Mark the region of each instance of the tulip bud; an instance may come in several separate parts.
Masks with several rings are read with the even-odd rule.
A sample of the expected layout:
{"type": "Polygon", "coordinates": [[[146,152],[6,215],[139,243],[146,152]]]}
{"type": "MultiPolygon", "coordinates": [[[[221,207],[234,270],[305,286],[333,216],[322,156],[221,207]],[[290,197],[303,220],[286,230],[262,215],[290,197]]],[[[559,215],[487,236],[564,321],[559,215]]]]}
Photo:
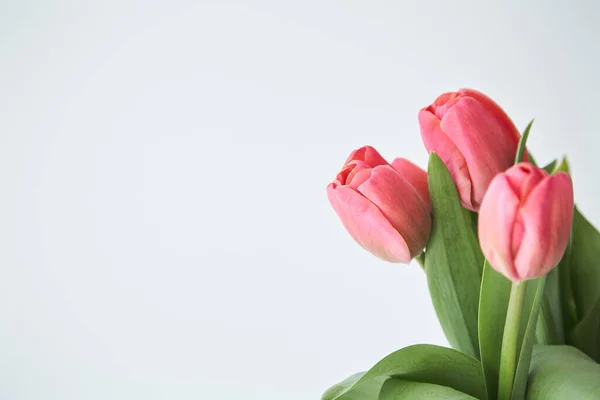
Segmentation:
{"type": "Polygon", "coordinates": [[[572,182],[570,176],[562,171],[550,176],[544,170],[527,163],[519,163],[493,179],[483,199],[479,213],[479,238],[483,253],[492,267],[514,282],[535,278],[545,275],[559,263],[566,249],[570,236],[574,205],[572,182]]]}
{"type": "Polygon", "coordinates": [[[462,89],[457,92],[445,93],[438,97],[433,104],[420,110],[418,117],[423,141],[428,152],[436,152],[447,166],[459,193],[463,206],[477,212],[489,184],[496,174],[504,171],[513,164],[520,136],[518,131],[511,120],[495,102],[480,92],[469,89],[462,89]]]}
{"type": "Polygon", "coordinates": [[[409,263],[411,259],[420,254],[427,243],[431,228],[431,213],[426,172],[405,159],[396,159],[391,166],[373,147],[365,146],[353,152],[334,181],[327,186],[327,194],[331,204],[349,233],[361,246],[381,259],[392,262],[409,263]]]}

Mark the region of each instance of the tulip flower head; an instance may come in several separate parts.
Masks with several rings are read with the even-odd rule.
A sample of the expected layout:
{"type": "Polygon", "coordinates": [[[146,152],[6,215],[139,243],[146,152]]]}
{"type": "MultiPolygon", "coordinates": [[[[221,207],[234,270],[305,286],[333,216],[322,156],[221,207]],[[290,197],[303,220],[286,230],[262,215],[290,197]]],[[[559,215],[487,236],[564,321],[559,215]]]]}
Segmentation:
{"type": "Polygon", "coordinates": [[[514,124],[501,108],[492,100],[480,92],[470,89],[462,89],[457,92],[446,93],[441,95],[430,105],[422,109],[418,115],[422,139],[428,152],[436,152],[447,166],[459,193],[463,206],[474,211],[478,210],[488,186],[495,175],[506,170],[513,164],[520,136],[514,124]]]}
{"type": "Polygon", "coordinates": [[[420,254],[427,243],[431,228],[431,213],[426,172],[407,160],[397,159],[390,165],[373,147],[365,146],[353,152],[349,157],[334,181],[327,186],[327,194],[331,204],[351,236],[364,248],[384,260],[392,262],[409,263],[411,259],[420,254]]]}
{"type": "Polygon", "coordinates": [[[562,171],[550,176],[544,170],[524,162],[511,167],[505,172],[497,175],[492,181],[483,199],[479,213],[479,238],[483,253],[492,267],[514,282],[535,278],[545,275],[559,263],[566,249],[570,236],[574,205],[572,182],[570,176],[562,171]]]}

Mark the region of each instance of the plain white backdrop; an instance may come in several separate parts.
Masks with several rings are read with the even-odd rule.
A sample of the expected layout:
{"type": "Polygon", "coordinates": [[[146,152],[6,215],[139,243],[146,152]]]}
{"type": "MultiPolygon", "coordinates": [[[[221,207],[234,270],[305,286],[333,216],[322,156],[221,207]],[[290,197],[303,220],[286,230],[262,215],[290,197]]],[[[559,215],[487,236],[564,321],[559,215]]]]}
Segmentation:
{"type": "Polygon", "coordinates": [[[146,1],[2,1],[0,9],[0,398],[6,400],[202,399],[316,400],[327,387],[353,373],[366,369],[389,352],[414,343],[446,344],[429,299],[425,278],[419,266],[384,264],[353,243],[327,202],[325,188],[352,149],[370,143],[386,157],[406,156],[425,168],[427,157],[418,132],[417,111],[443,92],[464,87],[479,88],[501,104],[521,129],[535,116],[529,148],[542,163],[568,153],[572,165],[577,202],[593,223],[600,224],[598,168],[600,67],[597,24],[600,3],[593,1],[352,1],[348,0],[146,1]]]}

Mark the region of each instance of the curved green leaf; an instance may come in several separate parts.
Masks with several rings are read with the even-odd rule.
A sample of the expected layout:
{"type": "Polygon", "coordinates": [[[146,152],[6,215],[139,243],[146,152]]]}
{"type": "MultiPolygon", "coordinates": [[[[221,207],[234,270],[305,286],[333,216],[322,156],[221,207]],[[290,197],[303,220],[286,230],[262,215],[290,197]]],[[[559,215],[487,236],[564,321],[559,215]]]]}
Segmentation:
{"type": "Polygon", "coordinates": [[[379,400],[395,400],[408,399],[431,400],[441,399],[446,400],[476,400],[476,398],[447,387],[428,383],[414,382],[397,379],[389,379],[382,387],[379,400]]]}
{"type": "Polygon", "coordinates": [[[366,372],[362,372],[353,375],[341,382],[328,389],[322,396],[322,400],[336,399],[343,400],[378,400],[382,386],[388,377],[384,376],[372,379],[360,385],[353,390],[348,390],[355,385],[357,381],[364,376],[366,372]]]}
{"type": "Polygon", "coordinates": [[[479,357],[479,348],[477,336],[477,318],[483,258],[476,236],[472,229],[472,222],[468,214],[464,213],[453,181],[444,163],[435,153],[431,153],[428,169],[428,177],[432,208],[432,229],[425,260],[425,269],[433,304],[445,334],[452,347],[474,357],[479,357]]]}
{"type": "Polygon", "coordinates": [[[600,297],[596,303],[595,307],[588,314],[574,329],[571,334],[571,338],[572,344],[596,361],[600,363],[600,297]]]}
{"type": "Polygon", "coordinates": [[[546,344],[559,345],[566,344],[566,340],[564,327],[563,312],[561,301],[559,266],[548,273],[546,279],[545,288],[541,304],[541,308],[536,331],[537,344],[546,344]]]}
{"type": "MultiPolygon", "coordinates": [[[[515,161],[514,164],[521,163],[519,162],[523,161],[524,154],[526,150],[526,143],[534,120],[531,120],[525,129],[519,141],[515,157],[515,161]]],[[[531,161],[535,166],[535,160],[534,162],[530,155],[531,161]]]]}
{"type": "Polygon", "coordinates": [[[576,305],[573,290],[571,275],[572,240],[574,235],[571,233],[568,244],[565,252],[557,268],[559,276],[560,298],[563,322],[564,326],[563,330],[565,334],[565,340],[568,340],[568,335],[576,324],[578,320],[576,305]]]}
{"type": "Polygon", "coordinates": [[[595,400],[600,399],[600,366],[580,351],[570,346],[535,346],[533,353],[526,398],[528,400],[595,400]]]}
{"type": "Polygon", "coordinates": [[[554,170],[557,164],[558,160],[554,159],[556,160],[554,160],[542,168],[548,173],[551,174],[554,170]]]}
{"type": "MultiPolygon", "coordinates": [[[[352,395],[364,385],[378,385],[374,381],[380,382],[390,377],[401,378],[415,382],[431,383],[452,388],[480,399],[487,399],[481,365],[479,361],[467,355],[452,349],[431,345],[414,345],[399,350],[387,356],[362,376],[354,376],[330,390],[323,396],[323,400],[353,400],[359,397],[342,397],[352,395]]],[[[369,396],[364,398],[364,400],[370,400],[369,396]]]]}
{"type": "Polygon", "coordinates": [[[554,174],[560,172],[564,172],[568,174],[570,174],[570,168],[567,157],[562,157],[564,158],[560,161],[561,162],[556,164],[554,169],[550,172],[548,173],[554,174]]]}
{"type": "Polygon", "coordinates": [[[571,258],[571,264],[570,266],[572,287],[578,316],[582,320],[595,307],[596,303],[600,297],[600,234],[595,228],[580,212],[575,206],[573,224],[571,258]]]}

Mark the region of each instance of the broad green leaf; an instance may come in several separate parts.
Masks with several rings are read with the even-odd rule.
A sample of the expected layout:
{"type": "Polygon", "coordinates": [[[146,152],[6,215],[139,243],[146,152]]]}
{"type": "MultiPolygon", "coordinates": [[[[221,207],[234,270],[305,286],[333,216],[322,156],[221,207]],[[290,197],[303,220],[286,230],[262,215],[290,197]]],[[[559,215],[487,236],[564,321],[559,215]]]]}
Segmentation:
{"type": "Polygon", "coordinates": [[[545,287],[546,276],[533,280],[527,281],[527,292],[522,317],[520,335],[520,347],[518,361],[512,393],[512,400],[522,400],[525,395],[527,380],[531,362],[532,350],[535,343],[535,338],[537,323],[545,287]]]}
{"type": "Polygon", "coordinates": [[[569,346],[534,346],[528,385],[525,400],[595,400],[600,399],[600,366],[577,349],[569,346]]]}
{"type": "Polygon", "coordinates": [[[592,310],[574,329],[571,334],[571,340],[572,344],[600,364],[600,297],[597,301],[595,306],[592,310]]]}
{"type": "MultiPolygon", "coordinates": [[[[353,397],[355,392],[361,390],[363,385],[380,386],[380,382],[390,377],[405,379],[415,382],[423,382],[446,386],[480,399],[487,399],[482,371],[480,362],[474,358],[452,349],[431,345],[414,345],[399,350],[389,355],[383,359],[362,376],[355,375],[330,390],[323,396],[322,400],[354,400],[360,397],[353,397]]],[[[371,400],[368,396],[360,400],[371,400]]]]}
{"type": "Polygon", "coordinates": [[[573,291],[578,317],[582,320],[592,311],[600,297],[600,234],[594,227],[580,212],[575,206],[572,235],[572,240],[571,261],[570,268],[573,291]]]}
{"type": "Polygon", "coordinates": [[[365,375],[365,371],[351,376],[327,390],[322,396],[322,400],[336,399],[343,400],[378,400],[382,386],[388,377],[384,376],[372,379],[352,390],[347,390],[355,385],[357,381],[365,375]]]}
{"type": "Polygon", "coordinates": [[[472,230],[476,238],[478,235],[478,215],[477,213],[467,209],[463,208],[462,210],[466,221],[470,224],[472,230]]]}
{"type": "Polygon", "coordinates": [[[476,398],[447,387],[428,383],[407,381],[398,379],[389,379],[383,386],[378,400],[396,400],[407,399],[430,400],[476,400],[476,398]]]}
{"type": "Polygon", "coordinates": [[[563,331],[565,335],[565,340],[568,340],[568,334],[573,328],[578,321],[577,313],[572,284],[571,273],[572,242],[573,234],[571,233],[565,253],[556,269],[558,272],[559,277],[561,312],[564,326],[563,331]]]}
{"type": "Polygon", "coordinates": [[[431,298],[439,320],[446,336],[452,347],[474,357],[479,357],[479,349],[477,337],[477,316],[483,259],[477,238],[472,228],[472,222],[466,213],[464,213],[453,181],[444,163],[435,153],[431,153],[428,170],[428,177],[432,208],[432,229],[425,260],[425,269],[431,298]]]}
{"type": "Polygon", "coordinates": [[[561,297],[559,275],[559,270],[556,268],[547,274],[546,280],[536,332],[537,344],[548,344],[557,345],[566,344],[563,316],[563,312],[561,304],[561,297]]]}
{"type": "Polygon", "coordinates": [[[483,367],[489,400],[497,399],[501,349],[502,340],[511,288],[511,282],[505,277],[490,266],[486,260],[485,262],[481,287],[479,310],[479,343],[481,354],[481,360],[483,367]]]}

